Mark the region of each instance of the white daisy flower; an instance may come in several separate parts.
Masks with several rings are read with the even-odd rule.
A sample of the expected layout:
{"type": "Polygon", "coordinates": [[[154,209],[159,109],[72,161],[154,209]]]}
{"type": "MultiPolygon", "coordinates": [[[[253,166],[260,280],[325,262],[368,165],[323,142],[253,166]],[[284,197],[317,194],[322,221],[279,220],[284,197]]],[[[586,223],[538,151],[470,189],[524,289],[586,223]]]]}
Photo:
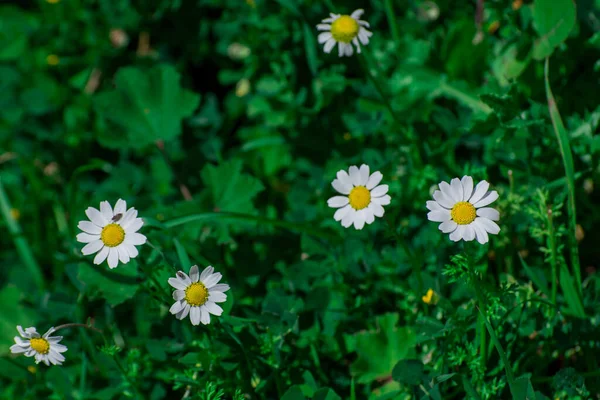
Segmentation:
{"type": "Polygon", "coordinates": [[[185,318],[189,315],[193,325],[199,325],[200,322],[205,325],[210,323],[210,314],[218,316],[222,315],[223,309],[215,303],[225,302],[227,298],[224,292],[228,291],[231,288],[226,284],[218,284],[222,277],[221,273],[213,273],[214,268],[211,266],[206,267],[200,275],[198,265],[193,265],[190,270],[189,276],[182,271],[178,271],[175,278],[169,278],[168,283],[176,289],[173,293],[173,297],[176,301],[169,310],[177,319],[181,320],[185,318]]]}
{"type": "Polygon", "coordinates": [[[77,235],[77,241],[87,244],[81,249],[84,255],[98,253],[93,260],[94,264],[100,264],[108,258],[108,264],[111,269],[117,267],[119,261],[124,264],[128,263],[131,259],[137,257],[138,251],[135,246],[145,244],[146,236],[136,232],[143,226],[143,220],[137,217],[138,211],[132,207],[126,210],[126,202],[119,198],[113,210],[108,202],[104,201],[100,203],[100,211],[90,206],[85,212],[90,221],[79,221],[78,228],[85,232],[77,235]]]}
{"type": "Polygon", "coordinates": [[[366,223],[370,224],[374,221],[375,217],[381,217],[385,214],[383,206],[390,204],[391,198],[387,193],[389,188],[388,185],[378,185],[382,179],[383,175],[378,171],[370,174],[369,166],[362,164],[360,169],[355,166],[351,166],[348,173],[344,170],[337,171],[337,179],[334,179],[332,183],[333,188],[345,196],[334,196],[328,200],[328,205],[333,208],[338,208],[334,215],[334,219],[341,222],[342,226],[347,227],[354,224],[355,229],[362,229],[366,223]]]}
{"type": "Polygon", "coordinates": [[[35,356],[36,363],[43,362],[47,365],[61,365],[65,360],[64,356],[60,353],[67,352],[67,347],[58,343],[64,338],[61,336],[50,336],[55,330],[53,326],[42,336],[37,332],[35,327],[30,327],[23,330],[21,326],[16,326],[21,337],[15,336],[14,339],[16,344],[9,348],[13,354],[25,353],[23,354],[28,357],[35,356]]]}
{"type": "Polygon", "coordinates": [[[499,213],[496,209],[485,207],[495,201],[499,194],[495,191],[488,192],[489,183],[484,180],[478,183],[473,191],[473,177],[463,175],[463,179],[453,178],[450,184],[442,181],[439,185],[440,190],[436,190],[433,195],[434,201],[427,201],[427,207],[430,211],[427,216],[430,221],[441,222],[439,229],[445,233],[450,233],[450,239],[456,242],[462,240],[471,241],[476,238],[479,243],[484,244],[489,241],[488,233],[499,234],[500,228],[494,221],[499,221],[499,213]]]}
{"type": "Polygon", "coordinates": [[[353,47],[350,43],[355,45],[359,54],[361,51],[359,42],[366,46],[372,33],[364,28],[369,26],[368,22],[359,19],[364,12],[361,8],[355,11],[350,15],[343,15],[330,13],[330,18],[323,19],[321,24],[317,24],[317,29],[324,32],[320,33],[317,40],[320,44],[324,43],[324,52],[329,54],[337,42],[338,48],[339,57],[346,56],[352,56],[353,52],[353,47]]]}

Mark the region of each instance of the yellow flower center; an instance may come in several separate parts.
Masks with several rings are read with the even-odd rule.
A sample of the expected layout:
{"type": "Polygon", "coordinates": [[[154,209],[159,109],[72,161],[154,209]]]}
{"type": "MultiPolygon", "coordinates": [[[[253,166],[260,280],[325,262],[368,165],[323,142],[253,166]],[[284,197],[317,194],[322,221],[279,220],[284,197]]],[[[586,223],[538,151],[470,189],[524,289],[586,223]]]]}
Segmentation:
{"type": "Polygon", "coordinates": [[[349,43],[357,36],[359,29],[359,24],[355,19],[348,15],[342,15],[336,20],[332,23],[331,28],[331,33],[333,37],[336,41],[345,43],[349,43]]]}
{"type": "Polygon", "coordinates": [[[191,284],[185,291],[185,300],[192,306],[200,306],[204,304],[208,300],[209,294],[207,289],[205,285],[201,282],[197,282],[191,284]]]}
{"type": "Polygon", "coordinates": [[[34,339],[30,339],[30,344],[31,346],[37,353],[42,354],[47,354],[49,351],[50,347],[49,343],[46,339],[40,338],[32,338],[34,339]]]}
{"type": "Polygon", "coordinates": [[[360,210],[365,208],[369,205],[371,200],[371,196],[370,192],[366,187],[362,186],[357,186],[352,189],[349,195],[349,202],[351,206],[356,210],[360,210]]]}
{"type": "Polygon", "coordinates": [[[101,233],[101,239],[104,244],[109,247],[116,247],[124,241],[125,235],[125,231],[120,225],[113,223],[106,225],[103,229],[101,233]]]}
{"type": "Polygon", "coordinates": [[[460,225],[466,225],[471,223],[475,220],[476,216],[476,209],[471,203],[462,201],[455,204],[451,211],[451,217],[453,221],[460,225]]]}

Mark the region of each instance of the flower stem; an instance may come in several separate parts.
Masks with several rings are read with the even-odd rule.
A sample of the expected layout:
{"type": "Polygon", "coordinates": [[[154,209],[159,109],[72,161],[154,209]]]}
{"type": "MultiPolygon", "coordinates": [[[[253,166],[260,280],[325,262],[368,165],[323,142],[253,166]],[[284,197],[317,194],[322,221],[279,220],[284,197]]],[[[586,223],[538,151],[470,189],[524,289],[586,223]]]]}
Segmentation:
{"type": "Polygon", "coordinates": [[[470,256],[466,254],[468,262],[470,278],[473,288],[474,288],[479,305],[477,307],[481,315],[486,326],[492,342],[495,346],[503,363],[509,386],[513,398],[516,398],[514,390],[515,386],[515,380],[512,369],[511,369],[508,358],[496,334],[494,329],[487,316],[486,301],[481,289],[480,283],[474,271],[474,265],[470,256]]]}
{"type": "Polygon", "coordinates": [[[400,44],[400,37],[396,17],[393,6],[393,0],[385,0],[386,14],[394,42],[396,44],[400,44]]]}
{"type": "Polygon", "coordinates": [[[92,326],[91,324],[73,323],[68,323],[66,324],[60,325],[54,328],[55,332],[61,329],[76,327],[81,327],[92,330],[104,336],[104,332],[101,330],[92,326]]]}
{"type": "Polygon", "coordinates": [[[556,309],[557,285],[558,278],[557,273],[557,264],[558,260],[556,242],[554,234],[552,211],[549,209],[547,212],[549,233],[548,238],[548,244],[551,251],[551,270],[552,288],[551,299],[552,303],[555,307],[552,309],[554,314],[556,313],[556,309]]]}

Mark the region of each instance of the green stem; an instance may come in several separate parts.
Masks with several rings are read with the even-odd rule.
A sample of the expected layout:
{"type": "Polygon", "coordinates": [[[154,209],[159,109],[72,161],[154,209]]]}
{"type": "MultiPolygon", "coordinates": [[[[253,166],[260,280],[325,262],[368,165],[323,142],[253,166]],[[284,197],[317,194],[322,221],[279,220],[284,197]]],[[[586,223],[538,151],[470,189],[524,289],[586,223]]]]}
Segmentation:
{"type": "Polygon", "coordinates": [[[557,273],[557,264],[558,260],[556,243],[554,232],[552,212],[550,209],[547,213],[548,221],[548,230],[549,228],[548,244],[551,251],[551,273],[552,285],[551,300],[555,307],[552,309],[554,314],[556,313],[556,309],[557,287],[558,278],[557,273]]]}
{"type": "Polygon", "coordinates": [[[2,185],[2,181],[0,178],[0,211],[3,216],[18,253],[30,276],[39,290],[44,289],[44,283],[42,271],[35,258],[26,238],[24,237],[19,223],[12,215],[11,211],[12,207],[2,185]]]}
{"type": "Polygon", "coordinates": [[[400,36],[396,17],[393,6],[393,0],[385,0],[386,16],[387,14],[388,23],[390,27],[393,39],[395,44],[400,44],[400,36]]]}
{"type": "Polygon", "coordinates": [[[482,315],[479,315],[478,323],[478,327],[480,335],[480,353],[483,367],[485,372],[487,362],[487,342],[486,327],[485,322],[482,315]]]}
{"type": "Polygon", "coordinates": [[[556,135],[564,166],[568,192],[568,209],[570,230],[569,241],[571,260],[578,296],[583,300],[583,294],[581,272],[576,235],[577,226],[576,219],[575,188],[575,181],[574,164],[570,145],[570,141],[568,133],[565,128],[550,87],[549,78],[549,59],[546,57],[544,72],[546,93],[549,111],[553,126],[556,135]]]}
{"type": "Polygon", "coordinates": [[[508,358],[497,336],[493,327],[488,318],[487,314],[485,297],[481,291],[481,287],[474,270],[474,265],[471,259],[467,253],[467,258],[469,265],[469,272],[472,284],[474,288],[479,305],[478,308],[486,326],[492,342],[495,346],[503,363],[509,386],[513,398],[516,398],[514,390],[515,386],[515,380],[512,369],[511,369],[508,358]]]}

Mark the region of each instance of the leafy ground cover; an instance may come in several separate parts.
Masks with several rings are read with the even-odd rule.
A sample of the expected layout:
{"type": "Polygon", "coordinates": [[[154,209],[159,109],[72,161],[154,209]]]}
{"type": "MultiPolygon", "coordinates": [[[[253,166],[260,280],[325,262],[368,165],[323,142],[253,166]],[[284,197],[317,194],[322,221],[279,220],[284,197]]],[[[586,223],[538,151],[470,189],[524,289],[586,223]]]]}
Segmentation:
{"type": "Polygon", "coordinates": [[[314,399],[600,399],[600,291],[598,274],[600,206],[600,112],[596,92],[600,67],[600,3],[596,0],[435,1],[165,0],[34,0],[0,4],[0,304],[0,399],[314,399]]]}

